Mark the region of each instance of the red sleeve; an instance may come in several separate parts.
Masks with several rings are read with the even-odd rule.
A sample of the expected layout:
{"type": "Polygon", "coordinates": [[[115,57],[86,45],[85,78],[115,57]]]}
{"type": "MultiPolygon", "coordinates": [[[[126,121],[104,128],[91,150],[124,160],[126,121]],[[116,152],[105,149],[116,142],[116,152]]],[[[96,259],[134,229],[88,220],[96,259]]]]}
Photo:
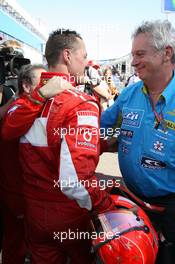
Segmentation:
{"type": "MultiPolygon", "coordinates": [[[[95,175],[95,171],[99,158],[99,115],[98,110],[94,103],[86,102],[79,108],[75,108],[73,112],[69,111],[66,115],[64,111],[65,121],[61,124],[54,124],[54,128],[57,127],[57,130],[62,136],[60,158],[59,178],[60,188],[63,193],[70,199],[76,200],[80,207],[89,210],[93,210],[100,212],[111,210],[115,208],[114,204],[109,194],[105,190],[104,183],[98,180],[95,175]],[[64,128],[64,131],[60,130],[64,128]]],[[[54,136],[54,140],[57,141],[57,140],[54,136]]],[[[51,126],[53,127],[53,122],[51,126]]]]}
{"type": "Polygon", "coordinates": [[[20,137],[26,133],[33,123],[35,119],[42,110],[43,106],[43,103],[38,101],[38,97],[36,101],[33,97],[32,101],[26,96],[21,96],[21,97],[12,103],[9,108],[3,120],[2,128],[1,131],[1,135],[4,140],[11,140],[20,137]]]}

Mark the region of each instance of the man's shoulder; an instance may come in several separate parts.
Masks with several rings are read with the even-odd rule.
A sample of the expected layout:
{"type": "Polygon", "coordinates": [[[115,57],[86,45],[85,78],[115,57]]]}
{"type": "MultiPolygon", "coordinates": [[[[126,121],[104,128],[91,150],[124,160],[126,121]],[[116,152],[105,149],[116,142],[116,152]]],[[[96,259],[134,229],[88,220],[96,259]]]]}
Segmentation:
{"type": "Polygon", "coordinates": [[[126,94],[126,96],[134,93],[140,93],[141,89],[143,86],[143,81],[139,81],[139,82],[132,84],[131,85],[124,88],[121,94],[121,95],[125,96],[126,94]]]}
{"type": "Polygon", "coordinates": [[[92,96],[86,95],[85,93],[81,93],[73,90],[67,90],[60,94],[61,95],[56,96],[51,100],[53,100],[50,105],[50,110],[49,119],[63,119],[67,117],[74,116],[77,112],[78,111],[93,111],[99,114],[99,107],[98,103],[94,97],[92,96]]]}
{"type": "Polygon", "coordinates": [[[87,94],[85,93],[80,92],[76,90],[67,90],[63,92],[54,98],[55,103],[68,103],[68,102],[72,105],[80,104],[81,103],[90,101],[98,103],[97,102],[97,101],[95,97],[87,94]]]}
{"type": "Polygon", "coordinates": [[[95,98],[91,96],[85,94],[70,90],[66,90],[68,91],[65,91],[61,94],[53,98],[52,99],[50,106],[48,122],[50,125],[50,121],[52,122],[52,126],[53,126],[53,122],[57,124],[61,124],[65,122],[65,120],[68,120],[75,117],[76,116],[89,116],[94,115],[98,118],[100,111],[99,105],[95,98]]]}

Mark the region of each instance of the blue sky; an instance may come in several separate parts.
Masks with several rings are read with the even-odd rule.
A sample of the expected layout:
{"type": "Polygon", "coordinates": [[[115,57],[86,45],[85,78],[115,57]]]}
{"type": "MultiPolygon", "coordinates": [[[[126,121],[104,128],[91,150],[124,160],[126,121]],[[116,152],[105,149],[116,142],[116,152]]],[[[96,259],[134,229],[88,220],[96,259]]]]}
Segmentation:
{"type": "Polygon", "coordinates": [[[163,19],[167,18],[175,25],[175,13],[168,14],[168,15],[162,12],[162,4],[163,0],[108,0],[104,1],[96,0],[29,0],[16,0],[16,2],[22,6],[33,17],[41,20],[47,25],[49,32],[60,27],[74,29],[78,31],[82,36],[86,44],[89,59],[107,59],[120,57],[130,52],[131,46],[131,34],[137,25],[146,20],[163,19]]]}

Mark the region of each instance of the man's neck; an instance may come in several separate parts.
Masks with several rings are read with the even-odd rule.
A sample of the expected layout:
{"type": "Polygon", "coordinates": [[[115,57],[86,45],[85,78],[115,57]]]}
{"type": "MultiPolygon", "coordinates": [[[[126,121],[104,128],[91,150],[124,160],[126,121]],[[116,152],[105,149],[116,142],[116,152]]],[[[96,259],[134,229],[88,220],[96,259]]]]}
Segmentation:
{"type": "Polygon", "coordinates": [[[153,78],[150,79],[152,80],[148,80],[144,81],[144,83],[146,87],[148,92],[153,95],[158,95],[158,96],[162,93],[173,77],[174,74],[173,71],[174,70],[167,72],[164,73],[164,72],[153,78]]]}
{"type": "Polygon", "coordinates": [[[154,107],[155,106],[156,106],[157,103],[159,99],[160,94],[156,95],[154,95],[150,94],[150,99],[154,107]]]}
{"type": "Polygon", "coordinates": [[[156,105],[158,101],[160,96],[163,92],[173,77],[174,73],[173,70],[168,73],[166,73],[166,76],[163,72],[157,79],[151,79],[151,82],[145,82],[145,86],[147,90],[151,100],[154,106],[156,105]]]}
{"type": "Polygon", "coordinates": [[[67,65],[61,64],[58,65],[54,67],[52,66],[49,67],[48,71],[51,72],[55,72],[65,74],[69,74],[68,70],[66,66],[67,65]]]}

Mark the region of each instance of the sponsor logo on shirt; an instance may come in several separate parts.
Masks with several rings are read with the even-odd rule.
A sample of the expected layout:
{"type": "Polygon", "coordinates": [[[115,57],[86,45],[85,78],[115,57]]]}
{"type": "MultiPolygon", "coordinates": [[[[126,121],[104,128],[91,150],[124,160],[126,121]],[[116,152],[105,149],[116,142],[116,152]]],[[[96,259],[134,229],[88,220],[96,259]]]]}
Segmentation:
{"type": "Polygon", "coordinates": [[[122,138],[121,141],[123,143],[127,145],[131,145],[133,143],[130,141],[126,140],[122,138]]]}
{"type": "Polygon", "coordinates": [[[151,158],[146,157],[142,157],[141,161],[141,165],[145,168],[154,169],[164,169],[166,166],[166,164],[161,161],[156,160],[151,158]]]}
{"type": "Polygon", "coordinates": [[[163,143],[157,140],[154,144],[153,142],[154,149],[161,152],[164,148],[164,147],[163,143]]]}
{"type": "Polygon", "coordinates": [[[78,126],[83,125],[94,127],[98,128],[98,117],[96,112],[90,111],[79,111],[77,112],[78,122],[78,126]]]}
{"type": "Polygon", "coordinates": [[[126,145],[122,145],[121,148],[123,153],[127,154],[129,151],[126,145]]]}
{"type": "Polygon", "coordinates": [[[123,108],[122,117],[123,120],[122,123],[123,124],[133,127],[140,127],[144,112],[144,110],[125,108],[123,108]]]}
{"type": "Polygon", "coordinates": [[[175,130],[175,122],[169,121],[170,120],[165,120],[166,124],[166,127],[170,129],[175,130]]]}
{"type": "Polygon", "coordinates": [[[76,143],[76,147],[79,148],[88,149],[93,151],[97,151],[97,146],[99,133],[98,128],[98,116],[96,112],[90,111],[78,111],[77,114],[77,126],[76,143]]]}
{"type": "Polygon", "coordinates": [[[121,135],[128,138],[132,138],[133,136],[133,131],[124,129],[121,129],[120,132],[121,135]]]}
{"type": "Polygon", "coordinates": [[[163,156],[161,157],[165,156],[164,145],[161,141],[157,140],[153,143],[151,144],[153,144],[151,149],[150,147],[150,150],[151,152],[161,156],[163,156]]]}

